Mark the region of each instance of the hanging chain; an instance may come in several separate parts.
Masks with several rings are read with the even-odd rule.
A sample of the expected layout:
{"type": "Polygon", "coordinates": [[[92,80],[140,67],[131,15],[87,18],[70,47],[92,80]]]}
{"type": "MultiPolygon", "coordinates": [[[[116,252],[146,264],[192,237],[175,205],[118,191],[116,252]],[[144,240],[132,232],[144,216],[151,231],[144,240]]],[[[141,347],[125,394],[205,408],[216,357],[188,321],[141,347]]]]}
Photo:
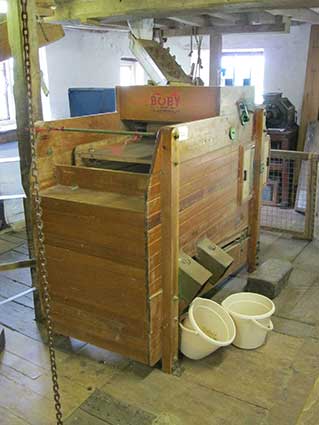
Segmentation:
{"type": "Polygon", "coordinates": [[[28,19],[27,0],[21,0],[21,15],[22,23],[24,58],[24,66],[27,89],[29,133],[32,159],[31,162],[31,176],[32,178],[31,191],[33,198],[34,213],[37,232],[38,269],[37,272],[41,279],[48,337],[48,344],[52,378],[56,420],[57,425],[63,425],[62,410],[60,399],[55,350],[54,347],[54,336],[49,290],[47,265],[43,226],[41,201],[39,191],[39,183],[36,148],[36,141],[34,123],[32,97],[32,82],[29,33],[28,24],[28,19]]]}

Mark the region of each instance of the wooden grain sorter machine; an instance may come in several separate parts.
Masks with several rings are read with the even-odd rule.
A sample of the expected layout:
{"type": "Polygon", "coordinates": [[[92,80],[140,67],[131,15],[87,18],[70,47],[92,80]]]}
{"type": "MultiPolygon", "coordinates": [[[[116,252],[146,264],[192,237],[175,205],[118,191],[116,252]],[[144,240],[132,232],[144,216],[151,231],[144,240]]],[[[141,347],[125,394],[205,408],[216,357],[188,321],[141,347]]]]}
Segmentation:
{"type": "Polygon", "coordinates": [[[55,332],[82,340],[119,353],[152,366],[162,359],[164,371],[171,372],[178,357],[179,317],[195,296],[207,294],[214,286],[245,265],[253,270],[255,266],[259,229],[260,195],[267,176],[268,139],[264,131],[264,110],[248,111],[253,98],[253,88],[162,87],[141,86],[117,88],[117,112],[48,122],[37,123],[37,151],[51,302],[55,332]]]}

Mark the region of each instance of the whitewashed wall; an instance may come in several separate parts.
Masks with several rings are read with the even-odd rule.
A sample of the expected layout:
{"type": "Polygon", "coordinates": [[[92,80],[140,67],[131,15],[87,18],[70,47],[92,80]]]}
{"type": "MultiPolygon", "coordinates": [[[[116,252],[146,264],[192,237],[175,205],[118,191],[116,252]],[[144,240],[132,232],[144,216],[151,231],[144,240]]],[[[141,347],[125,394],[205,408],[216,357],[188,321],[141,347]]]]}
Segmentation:
{"type": "Polygon", "coordinates": [[[66,34],[64,38],[46,48],[48,71],[48,82],[50,93],[50,102],[52,117],[57,118],[65,117],[69,116],[68,88],[73,87],[113,87],[119,84],[120,80],[120,74],[119,70],[121,57],[133,57],[128,46],[128,38],[127,33],[111,32],[107,33],[91,32],[79,30],[65,30],[66,34]]]}
{"type": "MultiPolygon", "coordinates": [[[[119,66],[121,57],[132,57],[128,45],[128,38],[126,33],[103,33],[74,30],[66,30],[66,36],[61,40],[51,45],[46,48],[51,111],[54,118],[69,116],[68,87],[113,87],[119,84],[120,80],[119,66]]],[[[309,24],[292,27],[290,34],[260,34],[224,35],[223,40],[223,47],[227,49],[258,48],[263,48],[265,52],[265,91],[282,91],[296,106],[300,115],[302,102],[310,28],[309,24]]],[[[190,49],[190,38],[171,38],[167,44],[187,73],[189,73],[191,62],[189,55],[190,49]]],[[[208,37],[204,38],[203,48],[209,49],[208,37]]]]}

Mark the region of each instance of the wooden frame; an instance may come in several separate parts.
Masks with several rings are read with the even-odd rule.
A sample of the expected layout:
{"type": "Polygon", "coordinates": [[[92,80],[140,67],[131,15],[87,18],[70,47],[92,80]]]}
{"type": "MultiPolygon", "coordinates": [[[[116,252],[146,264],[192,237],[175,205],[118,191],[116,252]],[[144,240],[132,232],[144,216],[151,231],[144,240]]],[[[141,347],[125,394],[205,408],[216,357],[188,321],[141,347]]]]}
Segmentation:
{"type": "MultiPolygon", "coordinates": [[[[275,231],[286,232],[298,238],[308,240],[313,240],[314,236],[315,216],[316,212],[317,190],[318,170],[319,158],[319,154],[295,151],[275,150],[271,150],[271,158],[275,159],[303,161],[309,164],[309,172],[307,177],[306,186],[307,195],[306,196],[306,202],[304,226],[303,231],[298,231],[271,226],[261,223],[261,227],[266,230],[275,231]]],[[[266,206],[270,206],[274,205],[264,201],[261,203],[266,206]]],[[[298,212],[297,208],[294,209],[298,212]]],[[[298,190],[297,195],[298,197],[298,190]]]]}
{"type": "MultiPolygon", "coordinates": [[[[54,322],[56,331],[121,353],[151,366],[162,360],[163,370],[171,374],[178,360],[179,334],[179,291],[178,284],[179,254],[181,250],[191,257],[196,256],[197,245],[202,238],[208,238],[229,252],[235,260],[222,279],[247,263],[248,251],[256,252],[259,222],[257,216],[249,217],[250,202],[239,202],[238,189],[239,148],[262,141],[263,121],[253,127],[253,114],[247,126],[242,126],[236,105],[239,94],[242,100],[246,89],[213,89],[173,87],[174,93],[186,102],[179,102],[178,111],[166,110],[158,111],[150,99],[154,90],[161,96],[166,96],[167,87],[119,88],[119,112],[37,124],[38,132],[37,149],[47,255],[54,322]],[[125,161],[122,153],[135,143],[154,143],[149,171],[143,173],[118,169],[87,167],[83,161],[89,152],[98,159],[97,152],[102,149],[105,159],[109,149],[112,160],[125,161]],[[134,103],[125,102],[125,95],[129,99],[143,98],[144,121],[149,124],[156,123],[159,129],[155,140],[144,142],[127,136],[51,131],[50,127],[110,129],[116,130],[130,128],[137,122],[139,127],[143,124],[143,116],[134,103]],[[191,101],[199,93],[206,94],[208,101],[203,104],[203,109],[195,112],[198,117],[210,113],[212,117],[186,123],[190,113],[191,101]],[[231,111],[229,115],[219,115],[218,109],[231,111]],[[180,124],[164,125],[177,117],[180,124]],[[165,121],[161,127],[160,119],[165,121]],[[121,110],[124,101],[126,106],[121,110]]],[[[255,177],[255,186],[264,177],[259,172],[255,177]]],[[[246,96],[251,97],[251,89],[247,87],[246,96]]]]}

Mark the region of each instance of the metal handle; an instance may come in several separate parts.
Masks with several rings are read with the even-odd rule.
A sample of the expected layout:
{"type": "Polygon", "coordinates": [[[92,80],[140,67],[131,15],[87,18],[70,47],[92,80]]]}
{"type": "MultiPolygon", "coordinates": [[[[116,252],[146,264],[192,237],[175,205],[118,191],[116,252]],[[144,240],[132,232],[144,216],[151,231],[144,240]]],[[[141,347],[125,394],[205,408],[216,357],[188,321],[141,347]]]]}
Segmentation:
{"type": "Polygon", "coordinates": [[[272,331],[274,328],[273,322],[270,319],[269,325],[267,326],[264,325],[257,320],[256,319],[252,319],[253,323],[259,327],[260,328],[268,332],[272,331]]]}

